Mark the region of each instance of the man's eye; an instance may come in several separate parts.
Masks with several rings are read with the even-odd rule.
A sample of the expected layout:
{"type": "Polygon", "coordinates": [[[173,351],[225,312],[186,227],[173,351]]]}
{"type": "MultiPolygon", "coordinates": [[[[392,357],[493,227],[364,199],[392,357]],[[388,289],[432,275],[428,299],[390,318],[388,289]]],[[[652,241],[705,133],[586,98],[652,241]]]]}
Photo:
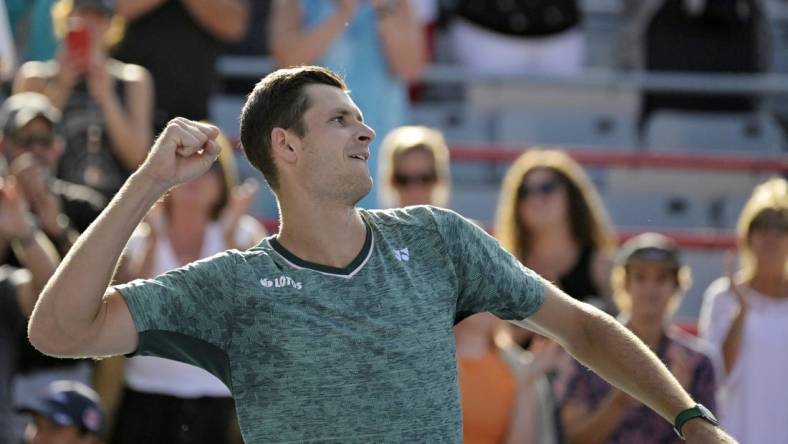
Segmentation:
{"type": "Polygon", "coordinates": [[[344,121],[344,116],[337,116],[333,118],[332,121],[335,121],[339,123],[343,123],[344,121]]]}

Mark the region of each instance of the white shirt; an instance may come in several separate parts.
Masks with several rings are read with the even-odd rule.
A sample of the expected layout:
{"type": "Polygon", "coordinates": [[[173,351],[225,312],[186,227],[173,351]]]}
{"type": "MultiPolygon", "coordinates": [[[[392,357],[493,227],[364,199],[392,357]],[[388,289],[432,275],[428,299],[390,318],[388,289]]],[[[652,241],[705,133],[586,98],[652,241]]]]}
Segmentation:
{"type": "MultiPolygon", "coordinates": [[[[146,356],[136,356],[129,359],[125,368],[125,378],[127,386],[137,391],[148,393],[162,394],[184,398],[194,398],[206,396],[217,397],[231,397],[230,391],[222,381],[202,368],[172,360],[146,356]]],[[[180,263],[167,238],[157,239],[155,248],[152,275],[155,276],[184,265],[180,263]]],[[[227,249],[221,227],[216,222],[206,226],[202,249],[201,257],[208,257],[227,249]]],[[[128,251],[131,255],[140,254],[145,245],[144,236],[139,232],[135,232],[128,244],[128,251]]],[[[239,245],[249,244],[251,230],[244,226],[245,218],[241,218],[237,235],[239,245]]]]}
{"type": "MultiPolygon", "coordinates": [[[[742,444],[788,443],[788,336],[788,298],[778,299],[769,297],[747,287],[741,288],[747,292],[750,307],[744,323],[739,355],[734,366],[728,374],[723,377],[719,388],[718,397],[720,409],[719,416],[723,427],[742,444]]],[[[699,325],[701,335],[721,351],[725,339],[738,310],[736,296],[730,291],[727,278],[721,278],[710,285],[705,294],[699,325]]]]}

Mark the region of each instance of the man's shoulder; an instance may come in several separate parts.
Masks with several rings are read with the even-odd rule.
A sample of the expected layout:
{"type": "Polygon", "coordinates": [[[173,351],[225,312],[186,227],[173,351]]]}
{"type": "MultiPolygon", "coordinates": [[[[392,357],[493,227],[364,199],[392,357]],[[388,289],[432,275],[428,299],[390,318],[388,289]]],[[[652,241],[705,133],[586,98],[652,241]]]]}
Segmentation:
{"type": "Polygon", "coordinates": [[[436,230],[442,225],[447,223],[455,219],[462,219],[459,215],[453,211],[448,209],[427,205],[419,205],[405,207],[375,210],[360,210],[369,222],[376,225],[395,227],[418,227],[436,230]]]}

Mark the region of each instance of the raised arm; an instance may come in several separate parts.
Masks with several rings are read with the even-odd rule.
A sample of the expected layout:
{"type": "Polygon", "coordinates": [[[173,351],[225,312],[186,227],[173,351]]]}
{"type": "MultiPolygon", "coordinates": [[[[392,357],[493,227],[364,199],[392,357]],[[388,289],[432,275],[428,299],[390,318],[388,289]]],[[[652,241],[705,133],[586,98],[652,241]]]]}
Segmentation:
{"type": "Polygon", "coordinates": [[[171,188],[205,172],[218,155],[219,148],[213,139],[218,135],[218,129],[212,126],[179,118],[170,122],[151,150],[145,162],[128,180],[95,222],[87,229],[72,248],[46,286],[37,303],[29,324],[30,343],[45,354],[60,357],[105,356],[130,353],[136,349],[138,338],[130,313],[122,297],[116,290],[108,289],[123,248],[137,225],[156,201],[171,188]]]}
{"type": "Polygon", "coordinates": [[[300,2],[295,0],[276,0],[272,6],[272,13],[269,21],[271,53],[277,64],[283,67],[307,64],[313,64],[330,46],[334,40],[344,32],[345,24],[352,21],[358,7],[358,0],[342,0],[337,2],[336,13],[313,28],[308,30],[304,28],[300,2]]]}
{"type": "MultiPolygon", "coordinates": [[[[679,412],[696,405],[664,365],[640,340],[610,316],[592,306],[576,301],[546,281],[544,304],[533,316],[519,323],[557,341],[578,360],[589,367],[606,380],[650,407],[672,424],[679,412]]],[[[687,441],[697,443],[731,443],[735,442],[719,429],[701,420],[690,420],[683,428],[687,441]]]]}
{"type": "Polygon", "coordinates": [[[378,1],[382,5],[392,5],[378,7],[378,28],[391,71],[403,81],[413,81],[419,77],[427,62],[427,52],[424,28],[415,15],[410,0],[400,0],[395,2],[387,1],[378,1]]]}

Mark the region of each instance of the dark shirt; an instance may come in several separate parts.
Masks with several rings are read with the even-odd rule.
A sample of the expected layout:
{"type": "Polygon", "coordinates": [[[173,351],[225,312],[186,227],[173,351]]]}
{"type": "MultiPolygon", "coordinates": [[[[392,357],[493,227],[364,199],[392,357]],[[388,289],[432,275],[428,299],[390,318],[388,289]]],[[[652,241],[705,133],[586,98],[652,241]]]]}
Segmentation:
{"type": "Polygon", "coordinates": [[[208,100],[213,92],[217,76],[215,63],[223,48],[223,44],[197,23],[179,0],[167,0],[159,7],[129,23],[122,40],[118,46],[114,55],[119,60],[140,65],[148,69],[155,80],[155,108],[154,123],[157,132],[161,130],[169,120],[177,116],[198,120],[208,118],[208,100]]]}
{"type": "Polygon", "coordinates": [[[558,284],[559,288],[569,295],[576,299],[587,302],[591,299],[603,297],[592,278],[592,259],[595,251],[590,247],[584,247],[579,256],[572,269],[558,278],[558,284]]]}
{"type": "Polygon", "coordinates": [[[11,444],[6,440],[11,436],[13,412],[12,399],[12,382],[16,369],[19,338],[25,336],[26,318],[20,308],[16,289],[16,285],[13,281],[12,276],[16,268],[3,264],[0,268],[0,444],[11,444]]]}

